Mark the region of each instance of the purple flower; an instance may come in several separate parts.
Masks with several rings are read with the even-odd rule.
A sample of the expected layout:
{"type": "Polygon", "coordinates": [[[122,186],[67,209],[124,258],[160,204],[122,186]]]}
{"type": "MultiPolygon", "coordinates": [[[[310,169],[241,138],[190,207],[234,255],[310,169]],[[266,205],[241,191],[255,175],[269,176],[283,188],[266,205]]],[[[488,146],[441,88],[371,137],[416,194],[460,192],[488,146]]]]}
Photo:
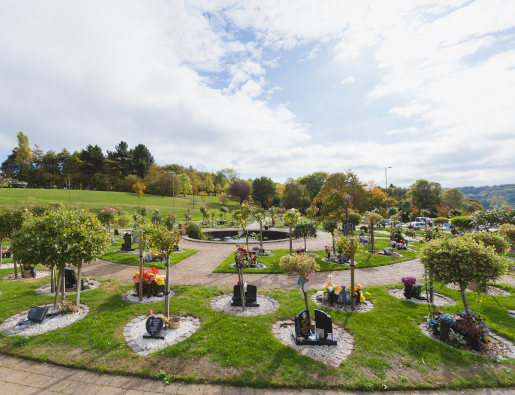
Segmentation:
{"type": "Polygon", "coordinates": [[[416,278],[411,276],[407,277],[403,277],[401,280],[404,286],[406,286],[411,285],[411,286],[415,285],[416,281],[416,278]]]}

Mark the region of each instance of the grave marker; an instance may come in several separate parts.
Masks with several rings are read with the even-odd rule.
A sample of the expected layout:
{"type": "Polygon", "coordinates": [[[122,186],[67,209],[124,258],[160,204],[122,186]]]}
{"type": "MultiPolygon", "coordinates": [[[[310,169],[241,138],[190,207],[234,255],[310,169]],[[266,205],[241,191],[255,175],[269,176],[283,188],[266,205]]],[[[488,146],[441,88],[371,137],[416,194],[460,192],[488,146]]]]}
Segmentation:
{"type": "Polygon", "coordinates": [[[163,329],[164,323],[162,318],[158,317],[149,317],[146,322],[147,333],[143,334],[143,338],[148,339],[164,339],[166,334],[163,329]]]}

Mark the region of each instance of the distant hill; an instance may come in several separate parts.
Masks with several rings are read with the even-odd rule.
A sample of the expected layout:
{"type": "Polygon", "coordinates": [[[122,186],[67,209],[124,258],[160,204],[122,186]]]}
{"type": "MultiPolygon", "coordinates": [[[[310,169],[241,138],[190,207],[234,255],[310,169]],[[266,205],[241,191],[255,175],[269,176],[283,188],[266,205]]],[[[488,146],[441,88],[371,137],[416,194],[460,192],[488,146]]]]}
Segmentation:
{"type": "Polygon", "coordinates": [[[505,185],[500,185],[476,187],[458,187],[457,189],[464,194],[466,199],[476,199],[482,204],[484,208],[493,208],[500,207],[503,205],[507,205],[511,207],[515,206],[515,184],[503,184],[505,185]]]}

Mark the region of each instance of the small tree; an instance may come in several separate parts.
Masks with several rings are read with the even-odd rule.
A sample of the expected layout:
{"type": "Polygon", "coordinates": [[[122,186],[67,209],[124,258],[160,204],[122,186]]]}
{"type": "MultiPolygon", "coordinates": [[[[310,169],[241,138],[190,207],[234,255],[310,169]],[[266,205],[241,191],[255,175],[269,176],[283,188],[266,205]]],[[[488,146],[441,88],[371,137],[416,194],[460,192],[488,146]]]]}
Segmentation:
{"type": "Polygon", "coordinates": [[[225,205],[226,201],[228,197],[229,196],[225,193],[219,193],[217,196],[217,197],[220,201],[222,205],[225,205]]]}
{"type": "MultiPolygon", "coordinates": [[[[242,302],[242,308],[245,312],[246,302],[244,285],[243,276],[243,269],[250,266],[252,262],[249,258],[248,250],[248,246],[246,247],[238,243],[236,247],[237,247],[235,254],[235,264],[237,268],[238,272],[238,284],[240,289],[240,293],[242,302]]],[[[254,256],[253,261],[256,261],[256,258],[254,256]]]]}
{"type": "Polygon", "coordinates": [[[123,215],[118,215],[115,220],[116,224],[121,228],[127,228],[130,224],[132,221],[132,217],[128,214],[121,214],[123,215]]]}
{"type": "Polygon", "coordinates": [[[266,215],[262,213],[257,213],[256,216],[256,220],[259,224],[260,228],[260,250],[263,250],[263,241],[262,228],[266,223],[266,215]]]}
{"type": "Polygon", "coordinates": [[[488,281],[495,281],[501,278],[506,272],[506,261],[495,252],[493,248],[477,243],[471,238],[449,238],[434,240],[422,246],[420,253],[420,259],[429,275],[437,281],[443,283],[455,282],[459,284],[461,294],[466,313],[470,315],[470,310],[466,298],[465,291],[471,282],[475,282],[480,288],[485,288],[488,281]]]}
{"type": "Polygon", "coordinates": [[[220,211],[223,215],[223,219],[225,222],[226,216],[225,218],[226,214],[230,211],[229,210],[226,206],[222,206],[220,209],[220,211]]]}
{"type": "Polygon", "coordinates": [[[473,227],[473,222],[471,217],[467,216],[455,216],[451,218],[451,224],[459,229],[464,231],[469,230],[473,227]]]}
{"type": "Polygon", "coordinates": [[[289,225],[289,233],[290,245],[289,243],[290,249],[290,254],[292,254],[292,227],[296,226],[300,219],[300,213],[294,208],[290,208],[292,209],[287,210],[285,214],[284,215],[285,221],[287,221],[289,225]]]}
{"type": "Polygon", "coordinates": [[[177,222],[177,215],[173,212],[165,216],[164,222],[164,226],[169,230],[173,230],[177,222]]]}
{"type": "Polygon", "coordinates": [[[204,202],[206,197],[208,196],[207,192],[203,191],[200,193],[200,197],[201,196],[203,202],[204,202]]]}
{"type": "Polygon", "coordinates": [[[144,192],[143,192],[146,188],[146,186],[141,182],[139,181],[132,185],[132,188],[133,192],[137,194],[139,200],[138,201],[138,208],[141,208],[140,201],[141,203],[141,196],[143,196],[144,192]]]}
{"type": "Polygon", "coordinates": [[[499,227],[499,234],[500,234],[505,237],[505,238],[513,247],[515,244],[515,225],[509,224],[504,224],[499,227]]]}
{"type": "Polygon", "coordinates": [[[336,230],[338,226],[336,221],[334,220],[325,220],[322,225],[325,231],[330,233],[332,237],[333,252],[333,256],[336,256],[335,247],[335,241],[334,237],[335,231],[336,230]]]}
{"type": "Polygon", "coordinates": [[[366,217],[366,221],[369,225],[369,230],[371,238],[372,254],[375,250],[374,247],[374,226],[379,223],[384,219],[381,215],[373,212],[369,212],[366,217]]]}
{"type": "MultiPolygon", "coordinates": [[[[55,268],[59,270],[54,303],[54,307],[58,307],[58,301],[61,284],[64,284],[64,269],[67,263],[78,267],[78,275],[76,299],[76,306],[80,305],[80,290],[82,267],[83,263],[88,264],[102,256],[109,246],[109,238],[99,220],[91,213],[83,210],[60,212],[50,212],[44,217],[33,217],[23,225],[22,229],[18,232],[13,240],[13,249],[20,262],[27,265],[41,264],[51,268],[55,268]]],[[[64,297],[64,288],[62,292],[64,297]]]]}
{"type": "Polygon", "coordinates": [[[313,223],[313,219],[316,218],[317,213],[319,212],[319,208],[317,207],[318,206],[312,205],[306,210],[306,214],[309,219],[310,217],[311,223],[313,223]]]}
{"type": "Polygon", "coordinates": [[[478,232],[474,233],[469,233],[463,237],[473,240],[478,243],[483,243],[487,247],[493,247],[494,251],[498,254],[505,254],[509,247],[509,243],[500,236],[494,233],[488,232],[478,232]]]}
{"type": "MultiPolygon", "coordinates": [[[[21,209],[12,209],[4,212],[2,219],[0,223],[0,237],[7,238],[12,240],[14,236],[16,231],[20,229],[26,220],[32,216],[32,214],[28,213],[28,209],[23,208],[21,209]]],[[[17,259],[15,251],[13,249],[12,255],[14,267],[14,274],[16,279],[18,278],[17,263],[17,259]]],[[[1,250],[1,244],[0,247],[1,250]]]]}
{"type": "Polygon", "coordinates": [[[246,245],[248,251],[248,233],[246,228],[247,226],[247,219],[252,215],[254,211],[250,206],[243,204],[242,204],[240,209],[233,212],[233,217],[236,222],[238,227],[240,227],[243,231],[246,238],[246,245]]]}
{"type": "Polygon", "coordinates": [[[168,320],[170,313],[169,303],[170,283],[170,256],[175,250],[180,240],[180,235],[178,230],[169,230],[163,226],[156,226],[150,236],[150,244],[154,247],[161,253],[165,255],[166,261],[166,270],[165,293],[165,310],[164,314],[168,320]]]}
{"type": "Polygon", "coordinates": [[[354,238],[344,237],[338,237],[335,243],[341,251],[345,252],[351,261],[351,310],[355,310],[355,298],[356,294],[354,286],[355,286],[355,279],[354,275],[355,263],[355,259],[358,255],[364,251],[364,246],[359,243],[355,242],[354,238]]]}
{"type": "Polygon", "coordinates": [[[292,254],[281,257],[280,262],[280,266],[286,275],[298,274],[298,278],[297,285],[302,287],[306,308],[309,312],[309,308],[307,292],[307,284],[309,280],[309,276],[319,270],[319,266],[313,258],[306,255],[301,255],[297,254],[293,255],[292,254]]]}
{"type": "Polygon", "coordinates": [[[315,226],[311,223],[300,223],[295,226],[295,227],[293,231],[292,236],[294,239],[299,239],[303,238],[304,240],[305,249],[307,252],[307,247],[306,240],[309,238],[316,238],[317,236],[317,231],[316,226],[315,226]]]}
{"type": "Polygon", "coordinates": [[[207,207],[202,206],[201,208],[200,206],[200,210],[199,208],[201,215],[202,213],[202,219],[204,222],[204,219],[207,215],[209,219],[208,212],[208,211],[207,207]]]}
{"type": "Polygon", "coordinates": [[[275,216],[278,212],[278,208],[274,206],[273,206],[268,209],[268,213],[270,216],[272,220],[272,226],[275,226],[275,216]]]}
{"type": "Polygon", "coordinates": [[[433,223],[437,225],[440,224],[444,224],[449,222],[448,218],[442,217],[438,217],[433,220],[433,223]]]}
{"type": "Polygon", "coordinates": [[[117,214],[117,210],[108,206],[101,210],[100,211],[97,215],[97,217],[101,223],[107,225],[107,233],[110,234],[110,224],[115,221],[117,214]]]}

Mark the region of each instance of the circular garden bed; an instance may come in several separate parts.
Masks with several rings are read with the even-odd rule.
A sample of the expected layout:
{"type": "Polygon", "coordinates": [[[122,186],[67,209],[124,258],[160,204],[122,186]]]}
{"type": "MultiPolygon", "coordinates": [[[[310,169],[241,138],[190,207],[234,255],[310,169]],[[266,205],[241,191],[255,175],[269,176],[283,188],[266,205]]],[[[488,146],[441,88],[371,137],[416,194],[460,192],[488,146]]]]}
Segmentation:
{"type": "Polygon", "coordinates": [[[211,299],[210,304],[213,309],[227,314],[243,316],[252,316],[269,314],[277,310],[280,305],[278,301],[270,297],[261,295],[258,294],[258,301],[260,305],[259,307],[246,307],[244,311],[241,306],[231,306],[232,298],[232,294],[228,295],[221,295],[211,299]]]}

